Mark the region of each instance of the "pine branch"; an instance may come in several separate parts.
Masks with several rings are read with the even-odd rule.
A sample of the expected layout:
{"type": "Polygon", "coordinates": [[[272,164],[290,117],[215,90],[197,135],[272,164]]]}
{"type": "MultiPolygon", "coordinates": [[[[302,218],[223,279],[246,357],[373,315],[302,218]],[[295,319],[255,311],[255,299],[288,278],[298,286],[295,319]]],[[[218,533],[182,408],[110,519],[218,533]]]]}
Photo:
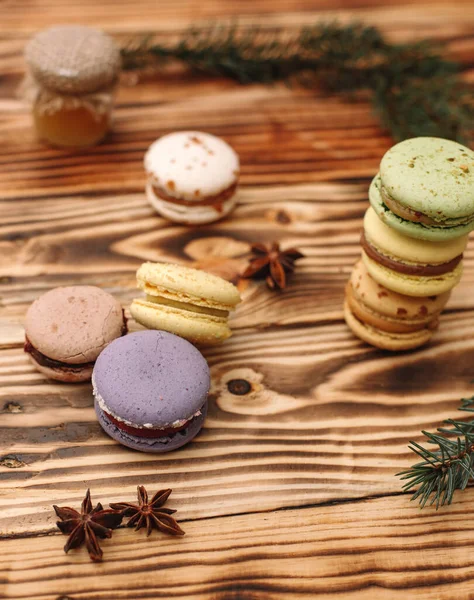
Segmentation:
{"type": "MultiPolygon", "coordinates": [[[[464,421],[450,419],[444,422],[450,427],[446,428],[439,428],[437,433],[422,432],[427,439],[427,443],[437,447],[432,450],[426,448],[415,442],[410,442],[409,448],[423,460],[415,464],[409,469],[397,474],[403,480],[408,481],[403,486],[404,491],[410,491],[417,487],[411,499],[419,501],[421,507],[435,505],[436,509],[446,504],[451,504],[456,489],[464,490],[474,475],[474,420],[464,421]],[[456,439],[450,438],[457,435],[456,439]]],[[[462,404],[459,410],[474,413],[474,396],[467,399],[462,399],[462,404]]]]}
{"type": "Polygon", "coordinates": [[[265,31],[259,28],[241,29],[236,26],[216,25],[209,28],[192,28],[175,44],[161,44],[152,36],[141,40],[122,49],[124,69],[131,70],[160,65],[169,60],[178,60],[198,71],[234,79],[243,84],[254,83],[270,84],[281,80],[307,87],[320,87],[329,91],[350,95],[358,91],[369,91],[372,95],[372,105],[384,124],[397,139],[421,135],[430,135],[466,141],[474,129],[474,102],[472,88],[461,82],[459,66],[443,57],[434,45],[426,41],[401,45],[389,44],[376,28],[359,24],[344,26],[334,23],[323,23],[310,27],[305,27],[293,35],[280,31],[265,31]]]}

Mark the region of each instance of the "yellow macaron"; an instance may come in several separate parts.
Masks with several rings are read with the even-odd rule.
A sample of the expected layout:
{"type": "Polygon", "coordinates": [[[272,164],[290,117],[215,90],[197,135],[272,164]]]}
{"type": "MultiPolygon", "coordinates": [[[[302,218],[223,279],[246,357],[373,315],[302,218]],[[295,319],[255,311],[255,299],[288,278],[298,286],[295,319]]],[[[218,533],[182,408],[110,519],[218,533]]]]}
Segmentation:
{"type": "Polygon", "coordinates": [[[448,291],[458,284],[462,276],[462,261],[452,271],[435,277],[431,276],[412,276],[398,273],[378,263],[369,257],[364,250],[362,252],[362,258],[367,269],[372,277],[379,283],[385,287],[400,294],[418,297],[425,297],[439,295],[448,291]]]}
{"type": "Polygon", "coordinates": [[[467,243],[467,236],[440,242],[432,242],[408,237],[383,223],[371,206],[364,216],[364,230],[362,236],[363,259],[372,277],[384,286],[401,294],[416,296],[429,296],[441,294],[448,291],[458,283],[462,274],[462,256],[467,243]]]}
{"type": "Polygon", "coordinates": [[[130,312],[135,320],[147,328],[167,331],[178,335],[196,344],[209,345],[217,344],[232,336],[228,321],[229,313],[241,300],[239,292],[233,284],[219,277],[203,271],[175,264],[147,262],[141,265],[137,272],[137,286],[147,294],[144,298],[134,299],[130,308],[130,312]]]}

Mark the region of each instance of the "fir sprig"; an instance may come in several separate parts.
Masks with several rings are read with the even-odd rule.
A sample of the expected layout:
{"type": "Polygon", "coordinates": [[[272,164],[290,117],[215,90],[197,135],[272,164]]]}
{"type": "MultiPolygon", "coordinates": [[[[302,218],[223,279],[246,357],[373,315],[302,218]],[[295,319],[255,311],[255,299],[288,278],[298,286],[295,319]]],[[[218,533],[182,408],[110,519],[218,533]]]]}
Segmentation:
{"type": "Polygon", "coordinates": [[[359,91],[370,91],[373,108],[396,139],[427,135],[467,141],[474,128],[474,98],[472,88],[462,82],[458,65],[442,56],[440,49],[430,42],[391,44],[382,35],[377,28],[360,24],[342,25],[335,23],[320,23],[291,35],[284,31],[266,31],[262,29],[220,25],[190,29],[177,43],[161,44],[156,36],[149,36],[121,49],[125,70],[134,70],[150,66],[158,66],[171,59],[181,61],[195,70],[234,79],[243,84],[254,83],[270,84],[281,80],[349,95],[359,91]]]}
{"type": "MultiPolygon", "coordinates": [[[[464,490],[474,475],[474,420],[464,421],[449,419],[444,422],[450,427],[439,428],[437,433],[422,432],[427,439],[427,443],[437,447],[431,450],[415,442],[411,442],[409,448],[423,460],[407,470],[396,475],[407,481],[402,488],[407,491],[417,488],[411,500],[418,500],[422,508],[426,505],[435,505],[436,509],[446,504],[451,504],[456,489],[464,490]],[[454,440],[451,436],[457,436],[454,440]]],[[[474,413],[474,397],[463,399],[459,410],[474,413]]]]}

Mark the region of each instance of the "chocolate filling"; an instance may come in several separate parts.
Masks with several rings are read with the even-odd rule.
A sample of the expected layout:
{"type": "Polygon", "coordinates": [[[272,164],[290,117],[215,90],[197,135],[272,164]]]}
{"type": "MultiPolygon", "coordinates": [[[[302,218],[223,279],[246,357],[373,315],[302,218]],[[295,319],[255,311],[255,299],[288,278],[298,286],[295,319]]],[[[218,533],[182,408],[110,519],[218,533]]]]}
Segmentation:
{"type": "Polygon", "coordinates": [[[56,370],[78,372],[83,370],[84,368],[93,367],[95,361],[85,363],[71,364],[52,359],[43,354],[32,345],[28,338],[25,339],[24,351],[30,354],[36,362],[42,366],[56,370]]]}
{"type": "MultiPolygon", "coordinates": [[[[29,339],[25,335],[24,351],[30,354],[39,365],[61,371],[75,372],[79,372],[87,368],[92,368],[96,361],[92,361],[84,363],[73,364],[67,363],[50,358],[42,353],[32,345],[29,339]]],[[[128,331],[127,319],[125,316],[124,310],[122,308],[123,323],[121,331],[121,336],[125,335],[128,331]]]]}
{"type": "Polygon", "coordinates": [[[463,256],[462,254],[448,262],[437,265],[413,265],[400,262],[382,254],[367,241],[364,231],[361,236],[361,245],[367,256],[379,264],[394,271],[408,275],[421,276],[433,276],[445,274],[453,270],[460,262],[463,256]]]}
{"type": "Polygon", "coordinates": [[[401,204],[389,195],[383,185],[379,188],[383,203],[387,206],[389,210],[399,217],[405,220],[429,226],[443,228],[449,228],[470,223],[473,219],[472,217],[467,217],[463,219],[458,219],[436,220],[422,212],[414,210],[401,204]]]}
{"type": "Polygon", "coordinates": [[[109,421],[110,421],[119,429],[136,437],[151,438],[168,437],[188,427],[193,420],[198,417],[193,417],[180,426],[176,427],[169,427],[164,429],[152,428],[137,428],[126,424],[114,418],[111,414],[104,410],[103,412],[109,421]]]}
{"type": "Polygon", "coordinates": [[[228,188],[218,194],[204,197],[201,200],[198,196],[195,200],[188,200],[174,197],[167,194],[167,192],[153,184],[152,185],[152,189],[156,196],[167,202],[183,206],[193,207],[202,206],[212,206],[219,212],[223,212],[223,203],[233,196],[237,187],[237,181],[228,188]]]}

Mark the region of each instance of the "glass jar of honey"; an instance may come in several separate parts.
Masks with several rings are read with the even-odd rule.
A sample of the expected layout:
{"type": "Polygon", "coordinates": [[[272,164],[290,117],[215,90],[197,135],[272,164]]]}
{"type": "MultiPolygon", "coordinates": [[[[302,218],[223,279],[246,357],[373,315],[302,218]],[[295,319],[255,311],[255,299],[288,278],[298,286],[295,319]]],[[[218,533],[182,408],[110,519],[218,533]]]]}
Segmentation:
{"type": "Polygon", "coordinates": [[[104,138],[110,127],[114,93],[120,70],[120,52],[113,40],[104,33],[87,27],[79,26],[58,26],[39,32],[27,45],[25,55],[29,70],[23,84],[24,95],[29,99],[32,105],[33,118],[39,137],[55,146],[64,147],[82,147],[94,145],[104,138]]]}

